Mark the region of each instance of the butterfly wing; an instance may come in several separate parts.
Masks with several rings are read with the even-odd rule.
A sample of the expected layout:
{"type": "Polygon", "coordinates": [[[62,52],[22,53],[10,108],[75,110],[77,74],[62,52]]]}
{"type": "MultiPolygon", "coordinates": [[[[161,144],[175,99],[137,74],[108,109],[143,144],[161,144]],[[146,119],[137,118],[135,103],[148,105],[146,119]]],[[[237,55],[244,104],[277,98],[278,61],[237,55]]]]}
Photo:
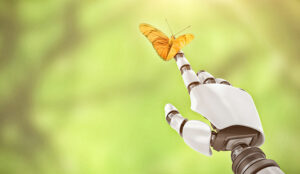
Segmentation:
{"type": "Polygon", "coordinates": [[[173,58],[178,52],[179,51],[186,45],[191,42],[194,38],[194,35],[190,34],[185,34],[180,36],[174,40],[170,49],[167,57],[166,60],[169,60],[173,58]]]}
{"type": "Polygon", "coordinates": [[[167,57],[170,49],[169,40],[169,39],[164,33],[152,26],[148,24],[140,24],[139,28],[143,35],[145,35],[152,44],[159,56],[166,60],[167,57]]]}

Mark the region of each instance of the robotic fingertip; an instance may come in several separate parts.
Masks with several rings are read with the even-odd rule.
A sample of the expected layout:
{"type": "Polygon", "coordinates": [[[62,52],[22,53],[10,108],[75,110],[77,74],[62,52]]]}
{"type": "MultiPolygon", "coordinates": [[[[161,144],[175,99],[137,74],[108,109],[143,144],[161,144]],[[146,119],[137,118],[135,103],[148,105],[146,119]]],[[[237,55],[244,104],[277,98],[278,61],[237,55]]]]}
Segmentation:
{"type": "Polygon", "coordinates": [[[178,111],[176,107],[171,104],[167,103],[169,104],[166,104],[164,110],[165,108],[165,116],[166,116],[172,111],[178,111]]]}

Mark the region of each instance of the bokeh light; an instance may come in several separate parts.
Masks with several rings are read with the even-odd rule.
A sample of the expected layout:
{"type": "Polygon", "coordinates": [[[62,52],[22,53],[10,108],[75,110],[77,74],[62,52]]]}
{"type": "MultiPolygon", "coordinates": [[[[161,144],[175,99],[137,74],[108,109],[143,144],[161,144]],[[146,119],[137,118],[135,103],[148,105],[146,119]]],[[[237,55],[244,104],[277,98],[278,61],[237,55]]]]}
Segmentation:
{"type": "Polygon", "coordinates": [[[138,30],[138,25],[143,22],[150,23],[170,35],[165,19],[167,18],[173,30],[177,31],[189,25],[193,26],[184,32],[195,34],[195,39],[183,50],[195,71],[204,69],[215,76],[226,79],[235,86],[245,89],[253,96],[265,131],[266,141],[262,147],[268,158],[275,160],[286,173],[298,173],[300,169],[298,162],[300,141],[299,137],[300,69],[300,1],[260,0],[244,1],[207,0],[149,0],[145,1],[133,0],[90,0],[86,1],[72,0],[28,0],[24,1],[12,0],[1,0],[0,5],[0,159],[0,173],[11,174],[51,174],[112,173],[151,174],[231,173],[230,152],[213,152],[213,156],[209,158],[194,151],[185,144],[179,135],[169,127],[164,118],[163,108],[166,103],[173,103],[186,118],[207,121],[199,115],[191,111],[189,97],[174,61],[164,62],[156,54],[151,45],[138,30]]]}

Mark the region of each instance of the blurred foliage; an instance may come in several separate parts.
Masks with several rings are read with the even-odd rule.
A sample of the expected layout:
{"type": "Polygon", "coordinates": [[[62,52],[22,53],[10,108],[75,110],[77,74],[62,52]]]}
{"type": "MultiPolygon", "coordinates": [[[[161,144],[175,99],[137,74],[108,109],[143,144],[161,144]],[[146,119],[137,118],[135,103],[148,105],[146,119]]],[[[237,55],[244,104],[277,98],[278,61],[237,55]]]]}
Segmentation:
{"type": "Polygon", "coordinates": [[[236,86],[245,89],[253,96],[260,114],[266,137],[265,143],[262,147],[268,158],[274,159],[286,173],[298,173],[300,169],[298,162],[300,141],[299,137],[300,69],[300,1],[260,0],[233,1],[215,0],[151,0],[146,1],[130,0],[89,0],[85,1],[73,0],[0,0],[0,155],[0,173],[10,174],[97,173],[165,174],[210,173],[231,173],[230,152],[213,152],[213,156],[209,158],[190,149],[176,133],[168,125],[164,119],[163,107],[168,102],[173,103],[188,119],[198,119],[208,122],[191,110],[188,95],[174,61],[164,62],[157,56],[151,45],[138,30],[139,23],[145,22],[153,25],[168,33],[168,29],[165,20],[166,17],[175,31],[189,25],[193,25],[187,32],[193,33],[197,38],[183,50],[195,70],[204,69],[216,76],[226,79],[236,86]]]}

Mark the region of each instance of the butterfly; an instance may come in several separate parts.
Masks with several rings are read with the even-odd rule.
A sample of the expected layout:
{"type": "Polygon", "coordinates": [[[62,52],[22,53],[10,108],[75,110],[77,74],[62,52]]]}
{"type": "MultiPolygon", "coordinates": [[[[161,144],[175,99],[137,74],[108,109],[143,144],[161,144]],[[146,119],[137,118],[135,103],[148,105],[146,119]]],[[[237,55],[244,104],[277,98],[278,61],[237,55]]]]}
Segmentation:
{"type": "Polygon", "coordinates": [[[194,39],[194,35],[190,34],[186,34],[182,35],[177,38],[174,37],[176,36],[172,34],[170,38],[167,36],[162,32],[156,28],[148,24],[143,23],[139,25],[139,28],[142,34],[145,35],[152,44],[154,48],[158,54],[163,60],[167,61],[172,59],[183,47],[189,43],[194,39]]]}

